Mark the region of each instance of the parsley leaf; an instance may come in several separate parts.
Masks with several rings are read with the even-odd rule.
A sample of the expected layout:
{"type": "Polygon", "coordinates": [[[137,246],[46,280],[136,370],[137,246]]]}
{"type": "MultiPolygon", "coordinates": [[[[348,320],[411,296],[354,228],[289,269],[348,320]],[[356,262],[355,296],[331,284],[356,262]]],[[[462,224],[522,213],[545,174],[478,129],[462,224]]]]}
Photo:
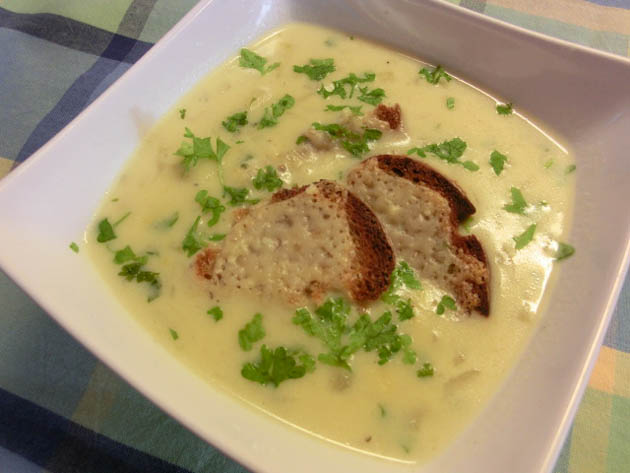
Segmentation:
{"type": "Polygon", "coordinates": [[[439,65],[434,69],[432,70],[428,68],[424,67],[420,69],[419,74],[424,76],[427,81],[431,84],[435,85],[439,84],[440,79],[444,79],[447,83],[452,79],[450,75],[445,71],[441,65],[439,65]]]}
{"type": "Polygon", "coordinates": [[[338,124],[331,124],[323,125],[315,121],[312,125],[314,129],[328,133],[332,137],[338,140],[342,147],[356,157],[360,157],[364,153],[370,150],[368,142],[377,140],[381,138],[382,132],[376,129],[365,129],[363,135],[357,134],[338,124]]]}
{"type": "Polygon", "coordinates": [[[159,279],[159,273],[143,270],[143,268],[148,261],[148,255],[142,256],[137,256],[128,244],[126,247],[115,252],[114,262],[119,265],[123,265],[117,275],[124,277],[127,281],[131,281],[135,279],[137,283],[148,282],[152,290],[148,298],[148,302],[150,302],[159,296],[161,288],[161,283],[159,279]]]}
{"type": "Polygon", "coordinates": [[[284,183],[278,176],[276,170],[272,166],[268,165],[264,169],[262,168],[258,170],[256,177],[251,180],[255,189],[260,190],[265,189],[270,192],[282,187],[284,183]]]}
{"type": "Polygon", "coordinates": [[[227,186],[223,186],[224,194],[226,194],[230,197],[230,201],[226,202],[231,206],[248,205],[252,205],[258,203],[261,199],[246,199],[249,193],[249,189],[245,188],[236,188],[227,186]]]}
{"type": "Polygon", "coordinates": [[[575,164],[572,164],[568,166],[567,167],[565,170],[565,175],[571,174],[571,173],[575,171],[577,167],[575,164]]]}
{"type": "Polygon", "coordinates": [[[216,322],[220,321],[223,317],[223,312],[222,310],[219,306],[215,306],[213,307],[207,311],[207,314],[212,316],[212,317],[215,321],[216,322]]]}
{"type": "Polygon", "coordinates": [[[511,103],[508,103],[504,104],[497,104],[496,106],[496,110],[498,114],[503,115],[509,115],[513,113],[513,104],[511,103]]]}
{"type": "Polygon", "coordinates": [[[496,150],[491,153],[489,162],[497,176],[503,171],[505,162],[507,162],[507,157],[496,150]]]}
{"type": "Polygon", "coordinates": [[[175,225],[179,218],[179,214],[176,210],[171,216],[164,219],[155,223],[154,227],[158,229],[163,229],[170,228],[175,225]]]}
{"type": "Polygon", "coordinates": [[[571,256],[575,253],[575,248],[569,244],[561,242],[558,243],[558,248],[557,252],[555,256],[555,259],[559,261],[567,258],[571,256]]]}
{"type": "Polygon", "coordinates": [[[266,63],[267,65],[268,59],[264,58],[250,50],[243,48],[240,52],[239,65],[244,68],[248,68],[255,69],[259,71],[261,75],[264,75],[278,67],[281,64],[277,62],[265,68],[266,63]]]}
{"type": "Polygon", "coordinates": [[[528,205],[519,189],[511,186],[511,190],[512,204],[506,204],[503,208],[507,211],[513,213],[521,214],[525,214],[525,210],[528,205]]]}
{"type": "Polygon", "coordinates": [[[361,94],[358,98],[358,100],[362,101],[371,105],[375,106],[379,104],[385,96],[385,91],[381,88],[377,88],[370,91],[369,92],[368,87],[359,88],[361,94]]]}
{"type": "Polygon", "coordinates": [[[278,123],[277,119],[284,114],[285,111],[293,107],[295,103],[295,99],[290,95],[286,94],[285,96],[281,98],[278,102],[272,105],[271,110],[267,107],[262,118],[258,124],[258,129],[261,129],[274,126],[278,123]]]}
{"type": "Polygon", "coordinates": [[[348,108],[353,114],[359,116],[364,114],[361,111],[362,106],[340,105],[334,105],[330,104],[328,105],[327,105],[324,111],[341,111],[344,109],[348,108]]]}
{"type": "Polygon", "coordinates": [[[329,90],[322,84],[320,88],[317,92],[319,94],[325,99],[333,95],[336,95],[343,99],[347,98],[352,98],[356,87],[360,83],[373,82],[375,79],[375,73],[364,73],[362,78],[351,72],[348,76],[333,82],[333,89],[329,90]],[[349,92],[345,87],[349,85],[349,92]]]}
{"type": "Polygon", "coordinates": [[[263,344],[260,350],[260,359],[254,363],[249,362],[244,364],[241,373],[244,378],[265,385],[270,383],[277,387],[281,383],[289,379],[295,379],[303,377],[306,373],[314,370],[314,361],[312,357],[304,352],[291,352],[283,347],[278,347],[274,349],[270,349],[263,344]],[[299,360],[302,364],[297,364],[299,360]]]}
{"type": "Polygon", "coordinates": [[[213,149],[210,137],[202,138],[197,137],[190,129],[186,127],[184,137],[192,139],[192,142],[186,141],[182,142],[181,146],[174,154],[183,157],[182,164],[186,173],[196,165],[199,159],[208,159],[216,161],[219,165],[219,177],[222,183],[222,159],[225,153],[231,148],[219,138],[216,138],[216,151],[213,149]]]}
{"type": "Polygon", "coordinates": [[[447,309],[452,310],[456,310],[456,304],[454,299],[449,296],[445,295],[441,298],[441,299],[437,306],[436,311],[436,315],[440,315],[444,314],[446,308],[447,309]]]}
{"type": "Polygon", "coordinates": [[[76,242],[71,242],[69,245],[69,247],[73,252],[78,253],[79,253],[79,247],[76,242]]]}
{"type": "Polygon", "coordinates": [[[107,217],[99,222],[98,227],[99,232],[97,236],[97,242],[103,243],[117,238],[116,234],[115,234],[112,226],[109,222],[107,217]]]}
{"type": "Polygon", "coordinates": [[[310,59],[308,64],[301,66],[294,65],[293,68],[294,72],[306,74],[311,80],[317,81],[323,79],[328,74],[336,70],[333,58],[328,58],[324,59],[310,59]]]}
{"type": "Polygon", "coordinates": [[[248,124],[247,113],[249,112],[245,111],[243,112],[239,112],[232,115],[222,122],[223,127],[228,131],[232,133],[236,132],[239,128],[248,124]]]}
{"type": "Polygon", "coordinates": [[[203,213],[212,212],[212,218],[206,223],[210,227],[214,225],[219,221],[221,214],[225,211],[225,207],[221,203],[219,199],[209,196],[207,190],[201,190],[197,192],[195,197],[195,201],[200,204],[203,213]]]}
{"type": "Polygon", "coordinates": [[[523,248],[533,240],[534,234],[536,230],[536,224],[532,224],[521,234],[512,238],[515,242],[515,248],[518,250],[523,248]]]}
{"type": "Polygon", "coordinates": [[[115,251],[114,262],[117,264],[122,264],[132,260],[136,260],[137,257],[129,245],[121,250],[115,251]]]}
{"type": "Polygon", "coordinates": [[[178,339],[179,337],[178,332],[171,328],[169,328],[169,332],[171,336],[174,341],[178,339]]]}
{"type": "Polygon", "coordinates": [[[250,351],[252,348],[254,343],[262,339],[266,334],[265,330],[262,324],[262,314],[256,313],[251,321],[246,324],[243,329],[239,330],[238,335],[239,346],[245,351],[250,351]]]}
{"type": "Polygon", "coordinates": [[[302,135],[300,135],[296,140],[296,144],[299,145],[303,143],[309,142],[309,140],[306,136],[302,135]]]}
{"type": "Polygon", "coordinates": [[[182,243],[182,249],[186,252],[188,257],[190,257],[206,246],[207,244],[197,232],[198,226],[200,222],[200,217],[197,217],[192,225],[188,231],[182,243]]]}
{"type": "Polygon", "coordinates": [[[414,317],[414,314],[410,299],[405,300],[395,292],[404,287],[416,290],[421,289],[421,284],[417,279],[413,270],[406,262],[401,261],[394,270],[390,277],[390,285],[380,298],[388,304],[395,306],[400,322],[414,317]]]}
{"type": "Polygon", "coordinates": [[[453,110],[455,106],[455,99],[452,97],[448,97],[446,101],[446,105],[449,110],[453,110]]]}
{"type": "Polygon", "coordinates": [[[180,109],[179,110],[179,114],[181,119],[184,119],[186,115],[186,109],[184,108],[180,109]]]}
{"type": "Polygon", "coordinates": [[[443,160],[451,164],[458,164],[471,171],[477,171],[480,167],[472,161],[460,161],[461,157],[467,148],[467,143],[459,138],[458,137],[445,141],[439,144],[430,144],[423,147],[414,147],[407,151],[408,155],[416,154],[424,159],[427,152],[431,153],[443,160]]]}
{"type": "Polygon", "coordinates": [[[434,374],[434,369],[431,363],[425,362],[421,368],[417,370],[417,377],[432,377],[434,374]]]}

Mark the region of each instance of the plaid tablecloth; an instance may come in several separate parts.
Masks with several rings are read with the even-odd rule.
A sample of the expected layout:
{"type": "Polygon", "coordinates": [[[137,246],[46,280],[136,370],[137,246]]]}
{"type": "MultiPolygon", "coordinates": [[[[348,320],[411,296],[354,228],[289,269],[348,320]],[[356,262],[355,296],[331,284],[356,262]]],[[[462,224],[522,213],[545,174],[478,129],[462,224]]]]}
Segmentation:
{"type": "MultiPolygon", "coordinates": [[[[106,473],[149,472],[242,472],[246,470],[204,442],[161,411],[91,355],[59,327],[1,272],[0,277],[0,472],[106,473]]],[[[0,178],[16,167],[69,122],[132,65],[195,4],[197,0],[0,0],[0,178]]],[[[630,284],[627,280],[583,401],[555,469],[556,473],[630,473],[630,284]]],[[[624,56],[630,56],[630,0],[458,0],[463,7],[550,35],[624,56]]],[[[9,222],[0,222],[0,229],[9,222]]]]}

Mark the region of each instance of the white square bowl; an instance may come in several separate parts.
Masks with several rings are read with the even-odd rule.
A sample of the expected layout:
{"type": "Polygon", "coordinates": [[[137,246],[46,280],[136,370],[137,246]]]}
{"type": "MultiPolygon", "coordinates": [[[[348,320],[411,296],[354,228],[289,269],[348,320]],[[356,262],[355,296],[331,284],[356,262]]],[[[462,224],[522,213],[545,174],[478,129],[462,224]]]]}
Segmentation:
{"type": "Polygon", "coordinates": [[[437,1],[379,0],[210,0],[201,2],[143,58],[74,121],[0,184],[0,266],[33,298],[84,345],[159,406],[208,441],[256,472],[406,472],[550,472],[576,409],[598,351],[628,265],[630,249],[630,195],[628,155],[630,148],[630,61],[551,39],[437,1]],[[82,234],[109,186],[143,135],[199,78],[266,31],[292,21],[313,22],[369,38],[438,64],[485,90],[516,103],[521,112],[543,123],[574,151],[578,166],[575,211],[570,240],[577,248],[577,255],[563,263],[554,294],[540,325],[508,380],[474,423],[441,455],[423,466],[390,463],[338,448],[258,413],[193,375],[145,332],[110,293],[87,260],[68,251],[68,243],[82,234]]]}

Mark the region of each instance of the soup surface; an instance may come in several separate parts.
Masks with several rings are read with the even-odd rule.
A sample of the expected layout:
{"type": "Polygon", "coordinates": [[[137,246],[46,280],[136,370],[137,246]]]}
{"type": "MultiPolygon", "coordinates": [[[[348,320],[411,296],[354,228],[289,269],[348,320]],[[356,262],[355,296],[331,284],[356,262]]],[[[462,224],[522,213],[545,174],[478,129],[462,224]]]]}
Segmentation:
{"type": "Polygon", "coordinates": [[[86,236],[89,255],[110,287],[146,329],[202,378],[273,416],[340,445],[400,461],[423,461],[443,449],[482,408],[509,372],[541,316],[541,306],[558,259],[571,254],[571,247],[562,243],[572,208],[575,166],[566,151],[510,107],[441,71],[400,53],[342,33],[304,24],[291,24],[265,37],[205,77],[149,132],[107,196],[86,236]],[[328,294],[336,304],[320,302],[305,307],[312,314],[330,312],[342,316],[347,338],[360,314],[368,314],[372,323],[389,310],[389,327],[395,332],[386,343],[356,350],[342,367],[330,363],[325,337],[312,335],[295,317],[298,307],[246,293],[224,292],[196,274],[194,261],[206,248],[219,248],[242,208],[254,212],[278,190],[329,178],[343,185],[346,174],[368,156],[388,153],[403,155],[416,148],[410,156],[431,166],[461,187],[478,211],[459,230],[476,235],[485,249],[491,275],[489,317],[460,309],[454,297],[417,274],[399,284],[396,294],[410,305],[414,317],[401,317],[396,306],[382,299],[359,309],[339,294],[328,294]],[[349,147],[322,127],[367,118],[378,103],[401,106],[403,131],[357,136],[349,147]],[[270,377],[261,359],[263,346],[275,364],[286,369],[270,377]],[[329,141],[324,147],[314,141],[321,134],[329,141]],[[313,123],[323,131],[313,135],[313,123]]]}

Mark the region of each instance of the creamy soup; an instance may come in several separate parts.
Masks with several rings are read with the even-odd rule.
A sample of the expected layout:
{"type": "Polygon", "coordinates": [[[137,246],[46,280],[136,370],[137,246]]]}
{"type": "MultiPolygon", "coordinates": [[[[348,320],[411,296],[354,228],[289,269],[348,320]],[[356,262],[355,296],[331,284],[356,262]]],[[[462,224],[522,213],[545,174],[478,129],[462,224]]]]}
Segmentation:
{"type": "MultiPolygon", "coordinates": [[[[311,25],[293,24],[271,33],[202,79],[146,136],[111,190],[86,233],[88,253],[106,282],[144,327],[199,376],[269,415],[339,445],[400,461],[423,461],[440,451],[477,415],[515,363],[537,323],[558,260],[570,255],[572,248],[564,243],[573,199],[575,165],[565,150],[508,104],[503,104],[436,67],[355,37],[311,25]],[[254,213],[276,190],[328,179],[343,185],[347,172],[371,155],[386,154],[406,155],[415,148],[409,156],[433,167],[461,187],[478,211],[459,230],[476,235],[485,250],[491,273],[489,317],[461,310],[455,297],[416,274],[419,284],[401,284],[397,294],[411,302],[413,317],[402,320],[391,305],[381,300],[360,308],[350,303],[347,328],[363,313],[373,321],[389,310],[400,347],[389,353],[361,348],[348,358],[346,368],[325,363],[328,349],[321,337],[311,335],[294,319],[298,307],[246,293],[222,292],[195,273],[194,260],[206,247],[219,249],[243,207],[254,213]],[[322,147],[312,141],[312,124],[341,124],[370,115],[378,103],[401,106],[403,131],[353,139],[356,149],[333,139],[332,146],[322,147]],[[260,363],[262,345],[272,350],[283,346],[299,368],[277,385],[264,381],[264,367],[260,363]]],[[[306,305],[312,315],[322,301],[306,305]]]]}

